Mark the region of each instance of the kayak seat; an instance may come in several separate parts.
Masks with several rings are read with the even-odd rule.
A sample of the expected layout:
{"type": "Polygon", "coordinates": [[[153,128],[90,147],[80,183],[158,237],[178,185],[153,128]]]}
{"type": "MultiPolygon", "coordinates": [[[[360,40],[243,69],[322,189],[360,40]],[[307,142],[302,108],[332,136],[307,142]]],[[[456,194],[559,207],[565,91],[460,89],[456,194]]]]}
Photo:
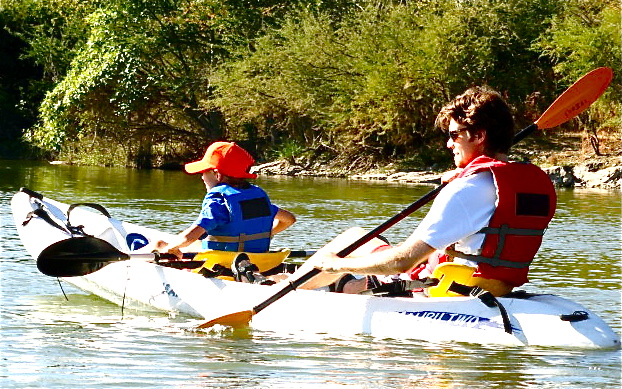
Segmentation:
{"type": "MultiPolygon", "coordinates": [[[[204,261],[202,266],[192,270],[192,272],[203,274],[210,274],[216,272],[222,272],[222,268],[230,269],[233,261],[241,252],[236,252],[213,250],[207,250],[197,254],[194,258],[195,261],[200,260],[204,261]]],[[[259,272],[267,272],[274,268],[278,267],[289,255],[291,250],[287,249],[283,249],[279,251],[262,253],[245,253],[251,262],[257,266],[259,272]]],[[[226,280],[234,280],[232,276],[225,275],[217,277],[226,280]]]]}
{"type": "Polygon", "coordinates": [[[431,277],[439,280],[437,285],[427,288],[427,294],[431,297],[460,297],[465,295],[462,293],[457,293],[453,284],[457,284],[469,287],[477,286],[489,292],[493,295],[497,297],[510,293],[513,287],[502,281],[473,276],[476,269],[470,266],[450,262],[446,262],[439,265],[435,268],[431,277]]]}

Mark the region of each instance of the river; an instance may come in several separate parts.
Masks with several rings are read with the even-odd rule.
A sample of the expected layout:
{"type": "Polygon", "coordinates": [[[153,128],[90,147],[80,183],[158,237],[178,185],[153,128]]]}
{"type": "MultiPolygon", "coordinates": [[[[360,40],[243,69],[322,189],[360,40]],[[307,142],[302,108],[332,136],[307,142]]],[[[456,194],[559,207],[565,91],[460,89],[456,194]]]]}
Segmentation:
{"type": "MultiPolygon", "coordinates": [[[[199,178],[174,171],[143,171],[115,168],[66,166],[20,161],[0,161],[0,214],[2,227],[0,253],[0,388],[308,388],[620,388],[621,375],[620,350],[591,351],[528,347],[514,348],[373,338],[368,336],[344,338],[279,334],[254,330],[226,330],[196,333],[182,329],[187,318],[129,311],[63,284],[65,298],[56,280],[39,273],[18,238],[9,207],[10,198],[22,185],[65,203],[94,202],[105,206],[115,218],[176,232],[186,227],[194,218],[205,190],[199,178]]],[[[620,191],[559,190],[557,214],[545,237],[545,242],[530,272],[531,283],[522,288],[530,292],[552,293],[575,300],[601,316],[619,334],[622,329],[620,320],[621,302],[620,191]]],[[[430,190],[430,186],[361,182],[331,179],[261,177],[256,181],[269,192],[274,203],[295,213],[299,222],[275,238],[272,246],[298,249],[316,249],[344,230],[355,225],[372,229],[430,190]]],[[[425,213],[424,208],[383,234],[394,243],[405,239],[425,213]]]]}

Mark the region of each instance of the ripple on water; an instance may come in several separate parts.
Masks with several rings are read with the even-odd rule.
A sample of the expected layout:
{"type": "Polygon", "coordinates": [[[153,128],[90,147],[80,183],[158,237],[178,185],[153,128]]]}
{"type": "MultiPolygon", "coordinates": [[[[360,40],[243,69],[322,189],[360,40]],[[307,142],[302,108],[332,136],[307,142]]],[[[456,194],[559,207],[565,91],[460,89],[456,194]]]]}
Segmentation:
{"type": "MultiPolygon", "coordinates": [[[[333,338],[321,335],[275,333],[253,330],[190,331],[185,328],[196,322],[187,318],[125,310],[122,316],[120,307],[65,286],[66,301],[55,279],[40,275],[19,241],[8,207],[14,188],[24,184],[68,202],[88,201],[101,203],[120,219],[149,224],[170,232],[180,231],[192,220],[203,194],[200,184],[180,173],[132,171],[126,175],[101,168],[59,168],[29,166],[21,174],[14,165],[10,183],[0,176],[0,217],[2,229],[0,272],[2,306],[0,310],[1,352],[0,388],[86,388],[344,388],[608,388],[620,386],[620,351],[565,350],[550,348],[498,348],[456,343],[447,344],[367,337],[333,338]]],[[[560,192],[558,217],[545,236],[545,243],[534,265],[527,291],[553,293],[576,301],[602,316],[620,334],[620,296],[619,195],[560,192]]],[[[298,216],[298,223],[275,239],[275,246],[316,249],[344,230],[358,224],[369,228],[381,223],[428,191],[429,187],[371,185],[327,180],[266,179],[260,180],[277,204],[284,204],[298,216]]],[[[425,212],[419,212],[386,232],[394,243],[405,239],[425,212]]]]}

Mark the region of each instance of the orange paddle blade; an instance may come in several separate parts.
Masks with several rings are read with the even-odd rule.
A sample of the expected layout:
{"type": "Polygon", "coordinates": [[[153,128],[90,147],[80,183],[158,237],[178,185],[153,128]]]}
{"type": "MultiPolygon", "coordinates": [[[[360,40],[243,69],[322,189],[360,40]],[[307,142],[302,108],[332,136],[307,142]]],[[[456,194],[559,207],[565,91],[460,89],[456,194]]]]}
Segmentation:
{"type": "Polygon", "coordinates": [[[202,329],[209,328],[215,325],[219,325],[228,326],[236,328],[248,326],[253,316],[253,312],[250,310],[225,315],[209,321],[203,323],[197,327],[202,329]]]}
{"type": "Polygon", "coordinates": [[[590,72],[578,80],[553,102],[553,103],[535,123],[539,129],[548,129],[559,125],[571,119],[586,110],[595,101],[602,95],[609,85],[613,77],[613,73],[612,69],[605,67],[601,67],[590,72]]]}

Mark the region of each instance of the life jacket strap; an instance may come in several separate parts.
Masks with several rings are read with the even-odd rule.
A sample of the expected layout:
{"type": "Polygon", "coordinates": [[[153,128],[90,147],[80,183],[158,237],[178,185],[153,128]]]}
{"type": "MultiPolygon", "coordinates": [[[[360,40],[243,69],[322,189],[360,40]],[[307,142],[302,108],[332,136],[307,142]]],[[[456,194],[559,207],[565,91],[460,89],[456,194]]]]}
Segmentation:
{"type": "Polygon", "coordinates": [[[511,228],[506,224],[499,227],[485,227],[480,230],[479,233],[493,234],[497,234],[503,236],[508,235],[535,236],[544,236],[544,230],[540,229],[529,229],[515,228],[511,228]]]}
{"type": "Polygon", "coordinates": [[[503,260],[497,257],[490,258],[479,255],[471,255],[467,254],[454,250],[450,249],[446,249],[445,252],[452,257],[456,257],[480,263],[485,263],[495,267],[500,266],[519,269],[529,267],[532,261],[522,262],[518,262],[503,260]]]}
{"type": "Polygon", "coordinates": [[[500,259],[507,235],[532,236],[543,236],[545,231],[542,229],[532,229],[512,228],[505,224],[498,227],[485,227],[480,230],[479,233],[484,233],[488,235],[499,235],[499,239],[495,253],[492,257],[487,257],[479,255],[466,254],[448,247],[445,251],[448,255],[480,263],[484,263],[496,267],[500,266],[519,269],[529,267],[532,261],[519,262],[500,259]]]}
{"type": "Polygon", "coordinates": [[[222,236],[208,235],[204,240],[216,242],[229,243],[239,243],[238,251],[244,251],[244,242],[255,240],[264,239],[271,239],[271,232],[263,232],[265,233],[247,234],[242,233],[238,236],[222,236]]]}

